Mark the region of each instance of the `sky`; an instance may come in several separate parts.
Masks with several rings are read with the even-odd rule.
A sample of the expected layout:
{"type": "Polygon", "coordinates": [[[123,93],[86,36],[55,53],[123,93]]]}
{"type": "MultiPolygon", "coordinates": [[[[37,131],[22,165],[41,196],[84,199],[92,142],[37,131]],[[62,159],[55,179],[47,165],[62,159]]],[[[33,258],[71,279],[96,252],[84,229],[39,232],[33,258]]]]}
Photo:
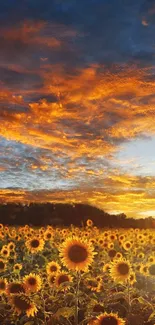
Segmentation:
{"type": "Polygon", "coordinates": [[[0,202],[59,202],[91,204],[113,214],[124,213],[129,217],[139,218],[140,217],[155,216],[155,30],[155,2],[151,0],[36,0],[9,0],[0,2],[0,202]]]}

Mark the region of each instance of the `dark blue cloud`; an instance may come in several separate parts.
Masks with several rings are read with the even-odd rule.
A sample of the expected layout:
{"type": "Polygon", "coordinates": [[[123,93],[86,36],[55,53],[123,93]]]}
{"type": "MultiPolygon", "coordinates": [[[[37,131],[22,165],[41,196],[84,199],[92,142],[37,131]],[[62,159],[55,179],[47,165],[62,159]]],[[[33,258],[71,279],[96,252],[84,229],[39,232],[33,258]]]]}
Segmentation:
{"type": "Polygon", "coordinates": [[[42,86],[42,81],[39,75],[35,74],[23,73],[12,70],[5,68],[0,68],[0,70],[1,82],[2,82],[4,86],[8,86],[8,88],[14,89],[18,89],[18,87],[21,87],[23,89],[34,89],[41,88],[42,86]]]}
{"type": "MultiPolygon", "coordinates": [[[[154,31],[153,26],[143,27],[142,22],[145,13],[147,13],[153,4],[152,0],[145,3],[141,0],[136,1],[132,0],[127,0],[123,1],[119,0],[103,1],[98,0],[94,1],[86,0],[74,1],[54,0],[36,1],[26,0],[21,2],[17,1],[7,3],[1,2],[0,9],[3,27],[20,23],[25,20],[38,21],[43,21],[54,24],[61,24],[77,31],[77,36],[68,38],[67,45],[63,46],[55,52],[48,49],[44,46],[37,46],[36,48],[32,45],[25,44],[22,40],[16,40],[12,45],[12,51],[7,51],[9,60],[11,60],[11,52],[13,56],[21,54],[23,57],[31,55],[31,62],[36,63],[40,55],[48,55],[49,62],[54,64],[58,62],[64,63],[66,67],[71,66],[89,65],[93,62],[104,63],[118,63],[132,61],[138,58],[144,66],[149,59],[154,60],[152,46],[154,31]]],[[[54,28],[50,33],[60,40],[63,37],[61,32],[54,28]]],[[[1,39],[2,50],[3,52],[3,43],[1,39]]]]}

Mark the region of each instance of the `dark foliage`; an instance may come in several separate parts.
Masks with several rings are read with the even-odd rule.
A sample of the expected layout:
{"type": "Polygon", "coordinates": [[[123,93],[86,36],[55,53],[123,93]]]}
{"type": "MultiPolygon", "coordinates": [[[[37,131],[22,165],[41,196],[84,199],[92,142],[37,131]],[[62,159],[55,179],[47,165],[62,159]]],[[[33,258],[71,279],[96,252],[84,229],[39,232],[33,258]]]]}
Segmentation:
{"type": "Polygon", "coordinates": [[[128,218],[125,214],[111,215],[95,207],[89,205],[81,204],[74,204],[76,205],[69,204],[35,203],[31,203],[27,205],[23,204],[13,203],[6,204],[0,204],[0,222],[4,224],[11,225],[22,225],[27,224],[35,226],[38,226],[50,224],[56,226],[68,226],[71,224],[78,226],[80,226],[85,223],[87,219],[91,219],[97,227],[108,227],[113,228],[117,227],[130,228],[155,228],[155,219],[151,217],[143,219],[128,218]]]}

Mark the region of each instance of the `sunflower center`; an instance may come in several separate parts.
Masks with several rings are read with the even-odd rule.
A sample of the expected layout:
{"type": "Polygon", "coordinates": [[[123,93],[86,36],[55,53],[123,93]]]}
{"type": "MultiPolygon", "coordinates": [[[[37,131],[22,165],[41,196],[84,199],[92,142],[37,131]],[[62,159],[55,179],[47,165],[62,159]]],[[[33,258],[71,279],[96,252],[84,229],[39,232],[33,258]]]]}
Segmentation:
{"type": "Polygon", "coordinates": [[[111,251],[110,249],[108,253],[109,257],[113,258],[114,256],[115,258],[116,253],[117,252],[113,249],[111,249],[111,251]]]}
{"type": "Polygon", "coordinates": [[[1,290],[5,289],[6,285],[4,281],[3,281],[1,282],[0,283],[0,288],[1,290]]]}
{"type": "Polygon", "coordinates": [[[99,312],[97,313],[101,312],[104,312],[104,307],[103,306],[99,304],[95,304],[93,308],[93,312],[99,312]]]}
{"type": "Polygon", "coordinates": [[[58,280],[58,284],[59,284],[69,281],[69,277],[66,275],[61,275],[58,280]]]}
{"type": "Polygon", "coordinates": [[[57,267],[54,265],[53,264],[50,268],[50,271],[53,272],[57,271],[57,267]]]}
{"type": "Polygon", "coordinates": [[[28,279],[29,285],[33,285],[32,286],[36,284],[36,279],[32,277],[28,279]]]}
{"type": "Polygon", "coordinates": [[[7,250],[3,250],[3,255],[7,255],[8,253],[8,251],[7,250]]]}
{"type": "Polygon", "coordinates": [[[68,254],[68,256],[71,261],[75,263],[79,263],[83,262],[87,259],[88,255],[86,248],[77,244],[76,244],[71,247],[70,248],[68,254]]]}
{"type": "Polygon", "coordinates": [[[98,286],[98,282],[95,280],[92,279],[88,281],[88,285],[90,285],[92,287],[97,287],[98,286]]]}
{"type": "Polygon", "coordinates": [[[35,239],[31,241],[31,245],[33,248],[37,248],[39,245],[39,241],[36,239],[35,239]]]}
{"type": "Polygon", "coordinates": [[[55,280],[55,275],[54,277],[53,275],[49,277],[49,283],[53,284],[55,280]]]}
{"type": "Polygon", "coordinates": [[[123,275],[127,275],[129,272],[129,266],[125,263],[120,263],[118,266],[118,272],[123,275]]]}
{"type": "Polygon", "coordinates": [[[150,275],[151,275],[155,276],[155,264],[153,264],[149,267],[149,271],[150,275]]]}
{"type": "Polygon", "coordinates": [[[14,299],[14,303],[15,307],[19,308],[21,311],[24,311],[29,309],[30,308],[30,304],[24,299],[21,298],[23,297],[15,296],[14,299]]]}
{"type": "Polygon", "coordinates": [[[106,316],[108,317],[104,317],[100,324],[103,325],[117,325],[118,323],[116,318],[112,316],[106,316]]]}
{"type": "Polygon", "coordinates": [[[10,293],[15,293],[24,292],[25,291],[23,286],[21,284],[17,283],[12,283],[10,286],[10,291],[9,289],[10,293]]]}

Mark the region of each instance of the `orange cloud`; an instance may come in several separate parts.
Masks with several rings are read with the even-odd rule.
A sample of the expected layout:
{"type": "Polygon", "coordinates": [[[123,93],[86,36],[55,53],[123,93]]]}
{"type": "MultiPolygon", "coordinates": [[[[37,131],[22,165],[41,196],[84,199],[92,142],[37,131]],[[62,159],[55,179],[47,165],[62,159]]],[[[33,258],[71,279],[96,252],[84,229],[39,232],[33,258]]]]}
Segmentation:
{"type": "MultiPolygon", "coordinates": [[[[36,89],[28,89],[20,88],[14,91],[9,87],[1,87],[1,103],[3,107],[0,113],[1,120],[0,129],[0,136],[9,141],[15,141],[39,149],[45,149],[57,159],[51,163],[49,158],[42,156],[39,164],[31,162],[28,167],[29,172],[35,173],[39,170],[48,177],[50,171],[57,170],[60,174],[62,180],[71,180],[75,185],[73,190],[38,193],[36,197],[35,192],[23,191],[0,190],[0,201],[23,201],[38,200],[60,202],[80,202],[93,204],[110,212],[117,211],[124,212],[129,216],[139,216],[143,211],[152,210],[155,202],[155,196],[149,192],[155,188],[155,178],[141,177],[126,174],[122,174],[111,165],[116,162],[114,154],[121,149],[122,142],[134,139],[145,134],[153,136],[155,132],[155,126],[153,118],[154,106],[154,90],[155,82],[151,75],[150,68],[140,69],[134,66],[115,67],[113,72],[96,64],[84,69],[75,69],[75,73],[67,73],[62,65],[50,65],[43,62],[38,74],[42,79],[42,85],[36,89]],[[101,159],[106,159],[109,164],[108,168],[101,159]],[[38,100],[33,100],[34,96],[41,96],[38,100]],[[12,110],[7,109],[12,104],[12,110]],[[64,156],[66,160],[63,162],[64,156]]],[[[25,27],[24,38],[29,40],[30,36],[34,39],[35,30],[25,27]]],[[[29,70],[29,75],[37,72],[29,70]]],[[[44,26],[39,25],[38,30],[44,26]]]]}
{"type": "Polygon", "coordinates": [[[143,19],[142,22],[143,27],[144,26],[148,26],[149,24],[146,19],[143,19]]]}
{"type": "Polygon", "coordinates": [[[34,44],[46,45],[49,47],[59,47],[61,43],[60,41],[53,37],[49,36],[50,37],[43,35],[42,37],[40,34],[41,31],[45,31],[43,30],[47,28],[47,23],[43,21],[34,22],[32,21],[24,21],[26,22],[22,22],[19,26],[15,26],[10,29],[11,28],[4,28],[0,30],[0,36],[5,36],[5,41],[12,42],[17,42],[15,41],[21,42],[27,44],[31,44],[36,45],[34,44]]]}
{"type": "Polygon", "coordinates": [[[0,135],[5,137],[10,140],[15,140],[36,146],[47,148],[54,144],[53,150],[62,146],[65,151],[72,147],[75,157],[83,154],[100,155],[110,153],[116,150],[115,145],[108,139],[119,138],[131,139],[139,135],[148,132],[152,135],[155,133],[155,127],[153,122],[152,115],[154,108],[154,99],[150,99],[149,104],[144,102],[145,98],[153,96],[155,83],[154,81],[145,82],[145,78],[150,76],[149,69],[137,70],[133,67],[127,67],[113,76],[109,71],[98,72],[99,66],[92,66],[91,68],[78,71],[78,75],[67,77],[61,67],[49,67],[52,72],[48,72],[43,69],[41,73],[44,83],[43,88],[39,89],[38,93],[42,93],[43,98],[39,101],[26,103],[23,98],[30,92],[20,91],[18,95],[13,94],[10,90],[2,90],[2,98],[4,106],[10,103],[28,106],[28,112],[14,113],[10,122],[10,113],[5,112],[3,115],[4,121],[0,128],[0,135]],[[45,97],[53,94],[57,98],[56,102],[51,102],[45,99],[45,97]],[[81,122],[84,128],[79,127],[81,122]]]}

